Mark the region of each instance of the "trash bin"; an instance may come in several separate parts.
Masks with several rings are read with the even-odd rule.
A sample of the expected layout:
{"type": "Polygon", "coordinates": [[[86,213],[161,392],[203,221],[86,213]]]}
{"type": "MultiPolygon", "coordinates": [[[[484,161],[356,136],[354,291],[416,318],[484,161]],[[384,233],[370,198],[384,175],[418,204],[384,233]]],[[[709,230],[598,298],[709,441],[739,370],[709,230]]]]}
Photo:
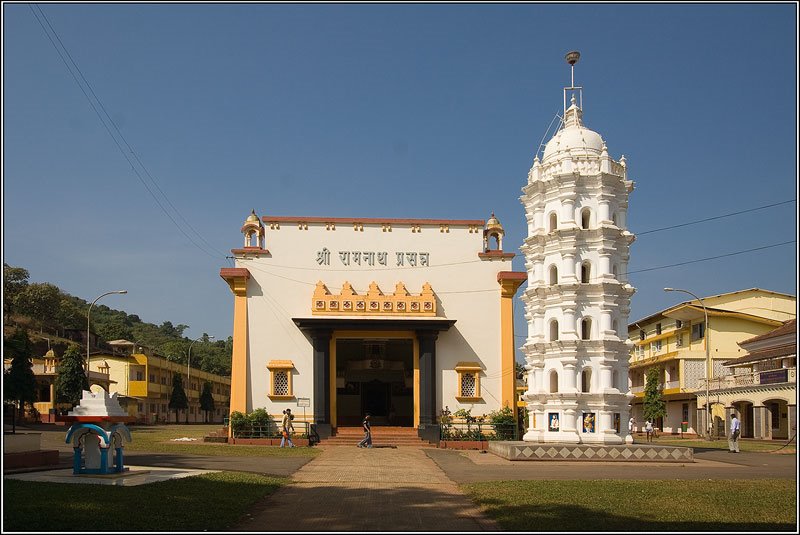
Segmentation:
{"type": "Polygon", "coordinates": [[[682,422],[681,423],[681,428],[682,432],[687,432],[688,430],[688,422],[684,421],[682,422]]]}

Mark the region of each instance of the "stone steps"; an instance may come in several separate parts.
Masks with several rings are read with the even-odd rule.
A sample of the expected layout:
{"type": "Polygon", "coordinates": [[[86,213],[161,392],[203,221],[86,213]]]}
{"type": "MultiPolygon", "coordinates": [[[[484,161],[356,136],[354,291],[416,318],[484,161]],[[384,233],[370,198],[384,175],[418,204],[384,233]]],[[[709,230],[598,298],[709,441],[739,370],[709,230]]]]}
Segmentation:
{"type": "MultiPolygon", "coordinates": [[[[376,426],[372,428],[372,438],[373,446],[377,447],[386,446],[414,446],[419,447],[430,446],[430,444],[418,437],[416,429],[405,427],[376,426]]],[[[350,446],[355,445],[363,439],[364,433],[361,427],[338,427],[334,435],[321,441],[319,445],[345,445],[350,446]]]]}

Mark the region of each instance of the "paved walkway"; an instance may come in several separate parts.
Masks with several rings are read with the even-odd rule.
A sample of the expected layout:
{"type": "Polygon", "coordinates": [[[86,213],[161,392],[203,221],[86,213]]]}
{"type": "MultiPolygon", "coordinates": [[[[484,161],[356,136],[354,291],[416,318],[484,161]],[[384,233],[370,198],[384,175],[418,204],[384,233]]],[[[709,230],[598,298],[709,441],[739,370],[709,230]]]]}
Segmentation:
{"type": "Polygon", "coordinates": [[[245,520],[232,527],[231,531],[456,531],[499,531],[499,526],[481,513],[436,464],[426,454],[427,448],[385,448],[360,449],[353,446],[326,446],[322,454],[295,472],[292,483],[255,506],[245,520]]]}

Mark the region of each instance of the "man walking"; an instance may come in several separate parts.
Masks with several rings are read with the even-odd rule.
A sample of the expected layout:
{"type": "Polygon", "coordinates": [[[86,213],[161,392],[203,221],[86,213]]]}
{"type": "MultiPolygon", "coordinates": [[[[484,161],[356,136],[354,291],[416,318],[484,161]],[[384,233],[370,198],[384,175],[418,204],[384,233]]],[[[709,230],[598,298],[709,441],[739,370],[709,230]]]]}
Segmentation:
{"type": "Polygon", "coordinates": [[[371,417],[370,413],[366,413],[365,418],[362,424],[363,429],[365,433],[364,439],[358,443],[357,447],[361,448],[364,447],[368,448],[372,448],[371,429],[370,417],[371,417]]]}
{"type": "Polygon", "coordinates": [[[288,440],[288,447],[293,448],[294,445],[291,439],[291,435],[293,431],[293,426],[292,421],[294,417],[291,413],[291,409],[288,408],[283,411],[283,417],[281,425],[282,431],[282,436],[280,444],[280,447],[283,448],[288,440]]]}
{"type": "Polygon", "coordinates": [[[739,445],[738,441],[740,434],[740,422],[737,417],[735,412],[732,412],[731,417],[731,423],[729,441],[729,452],[734,453],[739,453],[739,445]]]}

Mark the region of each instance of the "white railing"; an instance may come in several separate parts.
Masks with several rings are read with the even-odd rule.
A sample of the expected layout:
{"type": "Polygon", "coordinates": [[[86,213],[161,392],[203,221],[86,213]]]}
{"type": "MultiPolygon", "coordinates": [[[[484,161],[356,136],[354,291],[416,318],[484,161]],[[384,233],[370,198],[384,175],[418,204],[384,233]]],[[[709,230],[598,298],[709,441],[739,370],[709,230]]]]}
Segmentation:
{"type": "Polygon", "coordinates": [[[664,390],[665,389],[669,389],[680,388],[680,381],[669,381],[662,385],[664,390]]]}
{"type": "MultiPolygon", "coordinates": [[[[749,372],[744,374],[730,375],[720,377],[712,378],[709,382],[708,386],[709,390],[722,390],[732,388],[755,385],[766,384],[796,383],[796,368],[780,368],[772,370],[749,372]]],[[[698,388],[703,391],[706,387],[706,380],[702,379],[698,381],[698,388]]]]}

